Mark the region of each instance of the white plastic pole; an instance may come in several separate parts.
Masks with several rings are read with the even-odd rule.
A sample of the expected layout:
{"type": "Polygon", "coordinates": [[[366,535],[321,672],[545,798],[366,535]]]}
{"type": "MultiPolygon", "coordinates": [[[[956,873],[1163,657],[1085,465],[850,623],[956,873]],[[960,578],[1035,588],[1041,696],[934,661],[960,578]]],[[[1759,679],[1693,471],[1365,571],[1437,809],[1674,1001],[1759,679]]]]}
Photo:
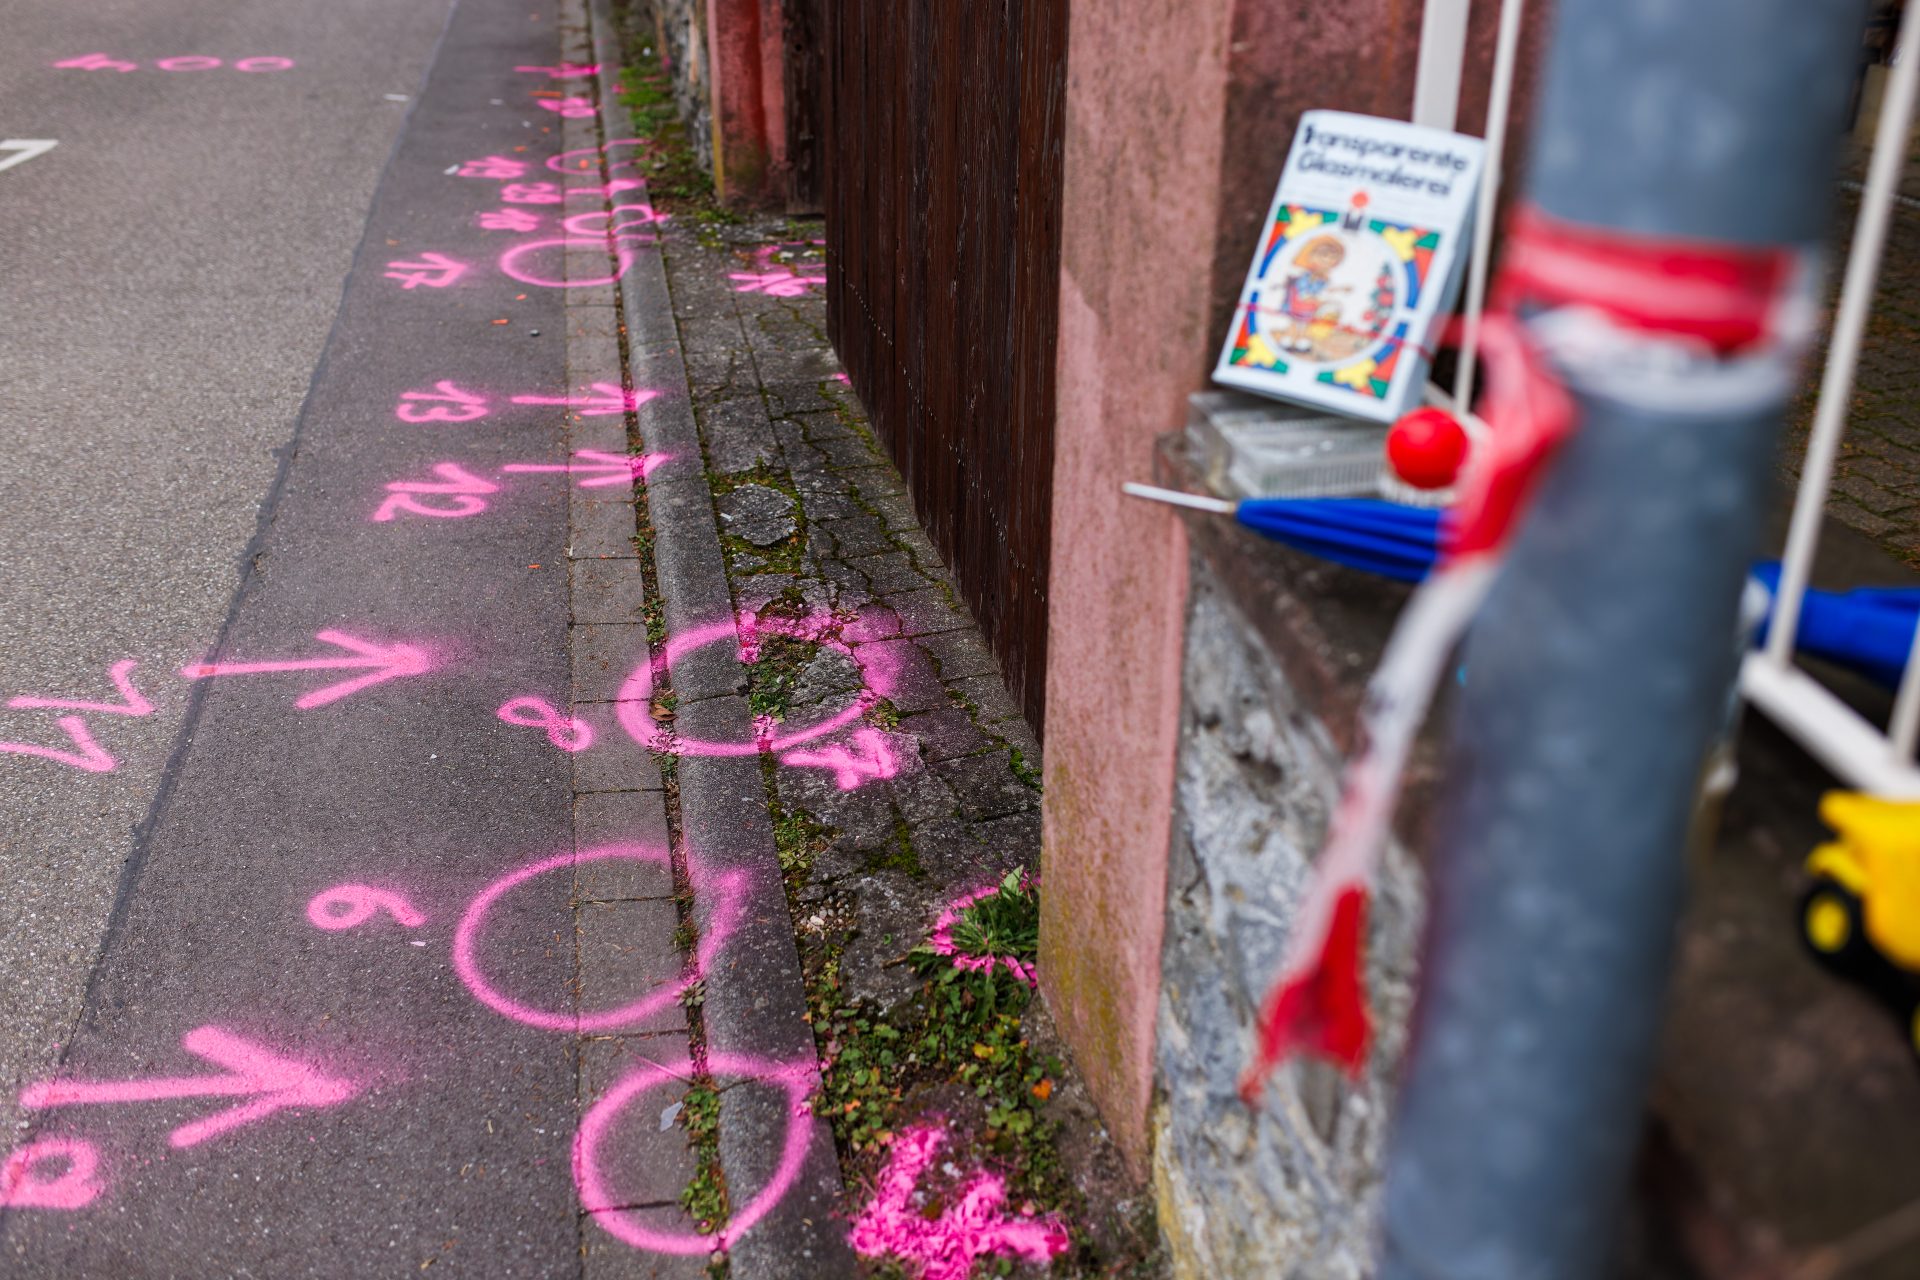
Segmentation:
{"type": "Polygon", "coordinates": [[[1414,91],[1412,118],[1413,124],[1450,131],[1455,128],[1470,5],[1470,0],[1425,0],[1414,91]]]}
{"type": "MultiPolygon", "coordinates": [[[[1833,329],[1810,440],[1798,488],[1773,608],[1766,652],[1769,659],[1783,665],[1791,660],[1803,596],[1808,582],[1867,317],[1870,310],[1897,185],[1906,161],[1906,140],[1911,129],[1920,77],[1920,12],[1901,22],[1892,76],[1877,125],[1874,146],[1833,329]]],[[[1915,664],[1910,661],[1896,702],[1915,714],[1915,664]]],[[[1903,754],[1911,754],[1913,738],[1909,732],[1903,754]]]]}
{"type": "Polygon", "coordinates": [[[1502,0],[1494,69],[1491,83],[1486,136],[1487,148],[1475,218],[1473,254],[1470,266],[1460,355],[1454,397],[1461,411],[1471,410],[1475,379],[1480,320],[1484,305],[1498,193],[1500,184],[1524,0],[1502,0]]]}

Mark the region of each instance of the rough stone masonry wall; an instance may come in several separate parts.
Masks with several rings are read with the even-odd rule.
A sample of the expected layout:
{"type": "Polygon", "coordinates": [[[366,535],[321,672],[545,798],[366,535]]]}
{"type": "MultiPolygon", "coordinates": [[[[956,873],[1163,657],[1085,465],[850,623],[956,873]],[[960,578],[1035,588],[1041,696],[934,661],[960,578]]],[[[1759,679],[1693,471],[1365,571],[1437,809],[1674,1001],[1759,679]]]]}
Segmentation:
{"type": "Polygon", "coordinates": [[[1251,1048],[1254,1013],[1281,959],[1291,915],[1336,796],[1339,755],[1321,721],[1304,709],[1287,674],[1234,606],[1203,555],[1193,557],[1156,1060],[1154,1175],[1160,1218],[1177,1277],[1361,1277],[1370,1273],[1374,1210],[1382,1169],[1389,1085],[1403,1051],[1423,899],[1419,871],[1397,845],[1386,860],[1369,922],[1368,993],[1379,1041],[1357,1084],[1323,1063],[1298,1063],[1277,1072],[1258,1111],[1240,1102],[1235,1084],[1251,1048]]]}
{"type": "Polygon", "coordinates": [[[712,172],[712,112],[706,32],[707,0],[634,0],[633,13],[639,44],[629,38],[629,48],[644,48],[650,44],[667,72],[680,119],[685,128],[687,140],[703,172],[712,172]]]}

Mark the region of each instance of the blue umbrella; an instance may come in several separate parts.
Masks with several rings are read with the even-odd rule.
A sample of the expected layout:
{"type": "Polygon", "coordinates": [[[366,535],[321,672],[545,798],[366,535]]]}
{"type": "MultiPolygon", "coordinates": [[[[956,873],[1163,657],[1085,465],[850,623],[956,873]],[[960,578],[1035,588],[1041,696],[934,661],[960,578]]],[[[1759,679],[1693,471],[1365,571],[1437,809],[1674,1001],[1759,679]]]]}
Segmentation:
{"type": "MultiPolygon", "coordinates": [[[[1400,581],[1417,582],[1425,578],[1437,561],[1443,512],[1366,498],[1251,498],[1235,502],[1128,483],[1124,489],[1133,495],[1233,516],[1242,525],[1276,541],[1336,563],[1400,581]]],[[[1796,650],[1851,668],[1888,687],[1897,686],[1906,665],[1920,611],[1920,588],[1858,588],[1844,592],[1807,589],[1796,634],[1796,650]]],[[[1752,575],[1768,590],[1770,600],[1777,589],[1780,567],[1777,561],[1756,564],[1752,575]]],[[[1765,643],[1766,624],[1757,633],[1756,644],[1765,643]]]]}

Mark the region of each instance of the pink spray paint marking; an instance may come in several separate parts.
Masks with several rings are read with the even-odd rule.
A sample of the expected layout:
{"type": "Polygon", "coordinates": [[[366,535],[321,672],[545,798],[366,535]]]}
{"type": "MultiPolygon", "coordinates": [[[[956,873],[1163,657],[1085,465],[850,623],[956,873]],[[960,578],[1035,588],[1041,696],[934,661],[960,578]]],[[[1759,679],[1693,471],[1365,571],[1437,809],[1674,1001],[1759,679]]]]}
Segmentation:
{"type": "Polygon", "coordinates": [[[463,518],[486,510],[488,503],[480,495],[498,493],[499,485],[473,475],[454,462],[435,463],[432,470],[442,478],[440,482],[420,481],[397,481],[386,484],[389,495],[371,517],[372,522],[390,522],[402,511],[437,518],[463,518]],[[427,496],[447,497],[454,505],[450,507],[430,505],[420,500],[427,496]]]}
{"type": "Polygon", "coordinates": [[[14,708],[34,708],[69,709],[135,717],[143,717],[152,713],[155,707],[132,685],[131,672],[138,664],[136,659],[126,659],[113,664],[108,675],[122,696],[123,702],[111,703],[21,695],[10,699],[7,705],[14,708]]]}
{"type": "Polygon", "coordinates": [[[537,230],[541,227],[541,216],[519,209],[504,209],[495,211],[483,211],[476,216],[476,223],[480,229],[516,232],[525,232],[537,230]]]}
{"type": "Polygon", "coordinates": [[[222,64],[222,60],[216,57],[189,55],[158,60],[155,65],[158,69],[171,72],[180,71],[196,71],[218,69],[222,64]]]}
{"type": "Polygon", "coordinates": [[[858,1216],[848,1236],[850,1246],[863,1257],[891,1256],[919,1264],[920,1280],[969,1280],[976,1259],[1007,1254],[1043,1266],[1068,1249],[1071,1235],[1057,1217],[1011,1217],[1002,1211],[1006,1198],[1005,1182],[999,1175],[978,1171],[937,1218],[931,1218],[914,1190],[948,1136],[934,1126],[913,1126],[898,1132],[872,1202],[858,1216]]]}
{"type": "Polygon", "coordinates": [[[645,1095],[662,1086],[690,1081],[695,1073],[694,1064],[684,1061],[671,1065],[645,1063],[617,1081],[583,1116],[573,1146],[573,1173],[582,1206],[602,1229],[633,1248],[670,1255],[704,1255],[731,1247],[788,1194],[804,1163],[813,1133],[810,1099],[817,1069],[809,1059],[787,1064],[749,1056],[710,1052],[705,1063],[708,1073],[723,1080],[754,1081],[782,1089],[787,1095],[787,1124],[778,1164],[766,1184],[744,1203],[735,1203],[727,1225],[715,1235],[657,1230],[645,1225],[624,1207],[633,1199],[611,1186],[601,1167],[601,1152],[620,1113],[645,1095]]]}
{"type": "Polygon", "coordinates": [[[557,66],[518,65],[514,68],[515,72],[544,74],[554,79],[581,78],[597,74],[600,69],[599,64],[574,64],[563,61],[557,66]]]}
{"type": "Polygon", "coordinates": [[[658,656],[638,664],[623,683],[616,697],[616,717],[624,730],[642,746],[672,754],[729,757],[756,755],[763,751],[781,754],[834,732],[856,721],[872,698],[889,694],[893,678],[876,657],[856,654],[849,645],[828,633],[835,619],[825,613],[802,619],[758,618],[748,613],[736,621],[723,621],[692,629],[669,639],[658,656]],[[660,729],[651,718],[650,703],[657,673],[663,675],[688,654],[715,642],[732,641],[738,645],[743,661],[754,661],[761,631],[815,641],[849,655],[861,669],[867,688],[861,699],[814,724],[780,733],[772,722],[756,723],[754,741],[737,743],[683,737],[660,729]]]}
{"type": "Polygon", "coordinates": [[[575,461],[564,464],[506,464],[501,469],[503,473],[565,473],[586,476],[577,483],[581,489],[637,483],[669,459],[666,454],[624,455],[580,449],[573,454],[575,461]]]}
{"type": "Polygon", "coordinates": [[[64,69],[109,70],[123,73],[138,70],[136,63],[115,60],[102,53],[93,53],[70,59],[53,63],[52,67],[64,69]]]}
{"type": "Polygon", "coordinates": [[[367,687],[393,679],[423,674],[434,669],[434,661],[424,650],[409,644],[382,645],[362,640],[334,629],[316,632],[316,640],[348,650],[351,655],[275,661],[203,663],[183,668],[182,675],[188,679],[295,671],[373,668],[367,674],[326,686],[304,695],[295,702],[296,708],[309,709],[333,703],[367,687]]]}
{"type": "Polygon", "coordinates": [[[91,735],[83,718],[76,715],[58,718],[56,724],[80,750],[73,752],[32,744],[6,741],[0,743],[0,754],[13,754],[37,756],[89,772],[104,773],[117,769],[117,760],[98,745],[91,735]]]}
{"type": "Polygon", "coordinates": [[[929,937],[927,948],[936,954],[952,958],[955,968],[972,972],[990,972],[997,967],[1005,968],[1008,973],[1035,989],[1038,985],[1037,974],[1032,966],[1014,956],[1002,955],[979,955],[961,952],[953,937],[953,931],[964,910],[979,901],[1000,891],[1000,885],[996,883],[968,892],[955,899],[944,908],[929,937]]]}
{"type": "Polygon", "coordinates": [[[507,203],[528,204],[561,204],[565,197],[559,184],[547,182],[531,183],[510,183],[501,189],[501,199],[507,203]]]}
{"type": "Polygon", "coordinates": [[[532,696],[520,696],[505,702],[497,711],[497,717],[508,724],[544,728],[551,744],[566,752],[578,752],[591,748],[596,736],[593,727],[586,720],[565,715],[543,699],[532,696]]]}
{"type": "Polygon", "coordinates": [[[790,751],[780,757],[780,763],[791,766],[825,768],[834,771],[836,784],[840,790],[852,790],[869,780],[895,777],[899,769],[898,759],[882,733],[872,728],[861,728],[853,734],[853,748],[833,744],[816,751],[802,750],[790,751]]]}
{"type": "Polygon", "coordinates": [[[497,989],[486,977],[476,955],[488,915],[508,892],[543,874],[587,862],[621,860],[671,865],[666,849],[635,844],[614,844],[555,856],[522,867],[494,881],[471,901],[456,930],[453,948],[454,969],[477,1000],[505,1017],[541,1029],[577,1033],[609,1031],[639,1023],[673,1004],[705,971],[738,924],[744,890],[739,872],[716,876],[708,886],[689,861],[689,872],[697,892],[709,889],[717,895],[717,905],[709,928],[699,940],[694,961],[676,979],[627,1004],[597,1012],[548,1010],[524,1003],[497,989]]]}
{"type": "Polygon", "coordinates": [[[765,296],[785,298],[803,296],[812,286],[826,284],[825,276],[799,276],[787,270],[777,270],[757,273],[729,273],[731,279],[742,282],[734,288],[736,292],[762,292],[765,296]]]}
{"type": "Polygon", "coordinates": [[[526,256],[553,249],[581,248],[605,251],[607,245],[606,240],[572,237],[535,240],[518,245],[504,253],[499,260],[499,268],[506,275],[525,284],[554,288],[580,288],[614,284],[622,277],[632,264],[633,251],[626,242],[632,237],[616,237],[613,248],[616,264],[612,273],[604,276],[572,280],[552,278],[535,273],[522,261],[526,256]]]}
{"type": "Polygon", "coordinates": [[[563,152],[546,160],[546,167],[552,171],[565,174],[584,174],[598,173],[604,164],[608,173],[623,168],[636,168],[641,161],[651,156],[655,150],[654,144],[646,139],[630,138],[610,140],[597,147],[582,148],[563,152]],[[629,150],[635,153],[619,160],[612,158],[617,150],[629,150]]]}
{"type": "Polygon", "coordinates": [[[597,114],[597,108],[591,99],[584,97],[569,97],[557,100],[543,99],[536,101],[539,107],[554,112],[563,118],[587,118],[597,114]]]}
{"type": "Polygon", "coordinates": [[[388,270],[383,273],[386,277],[401,281],[401,287],[406,290],[422,287],[439,289],[449,287],[470,268],[466,265],[437,252],[425,252],[417,262],[393,261],[387,264],[388,270]]]}
{"type": "Polygon", "coordinates": [[[484,396],[462,390],[449,380],[441,380],[430,390],[413,390],[402,393],[395,412],[400,421],[416,424],[437,421],[461,423],[487,416],[489,406],[484,396]]]}
{"type": "Polygon", "coordinates": [[[499,155],[490,155],[463,163],[455,176],[495,180],[515,179],[524,176],[527,167],[526,162],[499,155]]]}
{"type": "Polygon", "coordinates": [[[276,1054],[217,1026],[199,1026],[182,1037],[181,1046],[192,1054],[226,1070],[224,1074],[121,1081],[54,1080],[30,1085],[20,1093],[20,1105],[34,1110],[79,1105],[131,1103],[201,1097],[231,1097],[249,1099],[212,1116],[180,1126],[169,1137],[174,1148],[189,1147],[289,1108],[325,1108],[345,1102],[360,1091],[356,1083],[328,1076],[313,1067],[276,1054]]]}
{"type": "Polygon", "coordinates": [[[404,927],[415,928],[424,924],[427,918],[402,895],[356,883],[345,883],[322,891],[309,900],[305,914],[314,927],[328,931],[342,931],[357,927],[382,911],[404,927]]]}
{"type": "Polygon", "coordinates": [[[608,235],[617,236],[623,232],[636,232],[631,238],[640,243],[653,243],[657,238],[644,234],[646,228],[662,225],[670,220],[670,215],[658,212],[649,204],[621,204],[611,208],[572,215],[563,219],[562,226],[568,234],[590,237],[608,235]]]}
{"type": "Polygon", "coordinates": [[[564,405],[583,417],[616,415],[635,410],[662,393],[653,390],[639,389],[629,391],[617,384],[606,382],[591,383],[590,395],[553,397],[526,395],[513,397],[513,403],[533,405],[564,405]]]}
{"type": "Polygon", "coordinates": [[[104,1187],[97,1179],[99,1156],[94,1145],[81,1139],[53,1138],[36,1141],[13,1152],[0,1169],[0,1207],[40,1208],[70,1211],[81,1209],[98,1197],[104,1187]],[[64,1164],[64,1169],[49,1178],[42,1170],[43,1165],[64,1164]]]}
{"type": "Polygon", "coordinates": [[[613,179],[602,186],[573,186],[565,189],[564,196],[569,199],[582,198],[609,199],[625,191],[645,188],[645,182],[637,179],[613,179]]]}
{"type": "Polygon", "coordinates": [[[257,56],[238,60],[234,64],[234,70],[249,73],[262,73],[294,69],[295,64],[293,60],[277,56],[257,56]]]}

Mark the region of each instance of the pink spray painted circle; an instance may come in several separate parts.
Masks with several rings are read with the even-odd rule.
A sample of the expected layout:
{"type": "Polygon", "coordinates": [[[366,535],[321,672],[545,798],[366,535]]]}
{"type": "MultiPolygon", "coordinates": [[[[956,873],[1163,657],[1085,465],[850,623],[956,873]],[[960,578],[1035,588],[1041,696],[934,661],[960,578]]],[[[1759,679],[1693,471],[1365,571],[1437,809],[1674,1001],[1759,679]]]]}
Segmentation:
{"type": "Polygon", "coordinates": [[[599,146],[566,151],[545,160],[546,167],[555,172],[583,175],[596,173],[600,170],[603,156],[609,157],[606,167],[609,171],[622,167],[633,167],[636,160],[612,161],[610,155],[614,148],[630,147],[637,148],[644,152],[651,150],[652,144],[644,139],[614,139],[599,146]]]}
{"type": "Polygon", "coordinates": [[[669,865],[667,851],[633,843],[602,846],[547,858],[512,871],[491,883],[475,897],[460,920],[454,938],[453,959],[456,972],[478,1000],[507,1018],[541,1029],[572,1032],[607,1031],[639,1022],[673,1003],[693,984],[715,950],[725,943],[738,916],[738,890],[732,878],[722,877],[716,886],[722,898],[707,932],[702,936],[694,964],[673,981],[628,1004],[598,1012],[571,1012],[545,1009],[519,1001],[496,988],[483,974],[476,952],[486,918],[504,895],[544,873],[586,862],[621,860],[669,865]]]}
{"type": "Polygon", "coordinates": [[[812,1140],[810,1099],[815,1065],[809,1060],[786,1064],[743,1055],[709,1054],[706,1063],[708,1073],[724,1080],[757,1081],[784,1089],[788,1097],[787,1126],[778,1166],[765,1186],[731,1214],[728,1224],[715,1235],[661,1231],[645,1226],[621,1207],[631,1200],[616,1194],[602,1174],[596,1159],[612,1125],[623,1110],[654,1089],[671,1081],[685,1083],[695,1070],[690,1062],[669,1066],[647,1062],[620,1079],[583,1116],[573,1146],[573,1171],[582,1206],[606,1232],[634,1248],[672,1255],[701,1255],[729,1248],[780,1201],[796,1181],[812,1140]]]}
{"type": "MultiPolygon", "coordinates": [[[[769,731],[758,740],[741,744],[663,734],[651,716],[650,705],[657,666],[662,673],[693,651],[724,640],[739,642],[741,628],[732,621],[723,621],[691,629],[668,640],[659,656],[637,664],[616,694],[616,717],[622,727],[639,745],[683,755],[727,757],[752,756],[765,751],[779,753],[834,732],[859,719],[867,701],[866,697],[816,723],[776,735],[769,731]]],[[[860,668],[869,694],[884,697],[891,693],[892,681],[875,660],[858,656],[846,642],[829,636],[818,619],[749,618],[747,629],[811,640],[848,655],[860,668]]]]}
{"type": "Polygon", "coordinates": [[[506,251],[499,260],[499,268],[506,275],[524,284],[553,288],[583,288],[616,283],[631,266],[634,254],[626,242],[633,237],[619,237],[614,241],[615,270],[607,276],[574,280],[550,278],[536,273],[521,261],[523,256],[545,250],[579,248],[606,250],[606,240],[569,237],[559,237],[524,242],[506,251]]]}

